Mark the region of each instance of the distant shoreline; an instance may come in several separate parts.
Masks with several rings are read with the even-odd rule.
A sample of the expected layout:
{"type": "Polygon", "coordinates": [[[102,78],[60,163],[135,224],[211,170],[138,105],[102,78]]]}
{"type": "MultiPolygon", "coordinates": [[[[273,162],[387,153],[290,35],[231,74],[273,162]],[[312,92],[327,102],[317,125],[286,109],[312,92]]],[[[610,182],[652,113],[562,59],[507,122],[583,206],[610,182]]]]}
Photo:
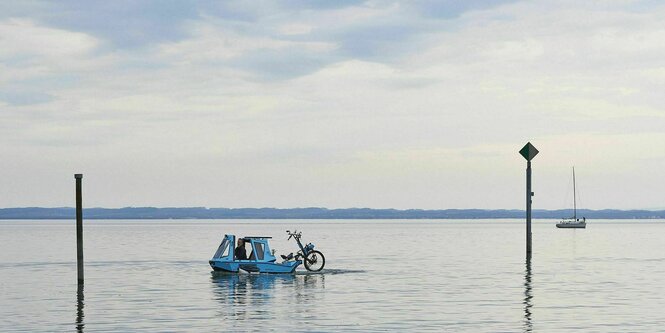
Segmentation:
{"type": "MultiPolygon", "coordinates": [[[[522,210],[511,210],[497,209],[493,210],[475,209],[454,209],[432,210],[410,209],[405,210],[360,208],[330,209],[313,207],[309,208],[290,208],[286,209],[270,208],[216,208],[194,207],[170,208],[142,207],[127,207],[123,208],[86,208],[83,213],[85,219],[243,219],[501,219],[524,218],[526,213],[522,210]]],[[[55,219],[75,219],[75,208],[67,207],[53,208],[33,207],[21,208],[0,208],[0,220],[55,219]]],[[[665,219],[665,210],[616,210],[612,209],[596,210],[586,210],[578,210],[578,217],[585,217],[589,219],[665,219]]],[[[573,212],[570,208],[563,210],[533,210],[533,217],[544,219],[558,219],[572,216],[573,212]]]]}

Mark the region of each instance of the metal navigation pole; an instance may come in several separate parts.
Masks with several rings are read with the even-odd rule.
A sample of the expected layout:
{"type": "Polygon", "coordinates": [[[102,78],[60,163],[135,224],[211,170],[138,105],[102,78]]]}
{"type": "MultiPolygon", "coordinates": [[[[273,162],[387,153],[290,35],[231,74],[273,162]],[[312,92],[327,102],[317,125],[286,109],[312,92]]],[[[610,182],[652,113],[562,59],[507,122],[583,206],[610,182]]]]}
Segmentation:
{"type": "Polygon", "coordinates": [[[531,214],[532,197],[534,194],[531,187],[531,160],[538,154],[538,150],[529,142],[518,152],[527,160],[526,179],[526,252],[528,257],[530,257],[532,252],[531,214]]]}
{"type": "Polygon", "coordinates": [[[76,186],[76,227],[77,249],[77,268],[78,284],[80,285],[84,283],[83,239],[82,212],[82,174],[75,174],[76,186]]]}

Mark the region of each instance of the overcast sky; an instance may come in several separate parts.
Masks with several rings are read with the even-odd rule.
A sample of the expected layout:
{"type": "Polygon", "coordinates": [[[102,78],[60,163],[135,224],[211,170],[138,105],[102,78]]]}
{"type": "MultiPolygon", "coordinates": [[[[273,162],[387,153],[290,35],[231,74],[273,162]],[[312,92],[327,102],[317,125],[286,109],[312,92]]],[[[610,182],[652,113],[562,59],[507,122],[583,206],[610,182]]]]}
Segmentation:
{"type": "Polygon", "coordinates": [[[290,1],[111,1],[0,1],[0,207],[74,206],[74,173],[83,172],[85,207],[161,206],[253,207],[492,208],[524,208],[525,162],[517,151],[529,140],[541,151],[534,161],[534,208],[569,208],[572,204],[571,166],[575,165],[582,208],[665,208],[665,5],[660,1],[290,1]]]}

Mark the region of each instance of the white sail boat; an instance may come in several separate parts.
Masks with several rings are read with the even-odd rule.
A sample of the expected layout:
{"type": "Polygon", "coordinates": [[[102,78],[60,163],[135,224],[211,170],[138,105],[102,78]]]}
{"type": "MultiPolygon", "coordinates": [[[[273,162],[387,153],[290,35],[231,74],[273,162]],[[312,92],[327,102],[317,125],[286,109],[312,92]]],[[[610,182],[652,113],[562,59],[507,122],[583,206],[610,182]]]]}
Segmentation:
{"type": "Polygon", "coordinates": [[[576,192],[575,175],[575,171],[573,166],[573,184],[574,206],[574,214],[572,218],[567,218],[563,219],[558,223],[556,225],[557,228],[586,228],[586,220],[583,216],[581,220],[577,218],[576,209],[576,192]]]}

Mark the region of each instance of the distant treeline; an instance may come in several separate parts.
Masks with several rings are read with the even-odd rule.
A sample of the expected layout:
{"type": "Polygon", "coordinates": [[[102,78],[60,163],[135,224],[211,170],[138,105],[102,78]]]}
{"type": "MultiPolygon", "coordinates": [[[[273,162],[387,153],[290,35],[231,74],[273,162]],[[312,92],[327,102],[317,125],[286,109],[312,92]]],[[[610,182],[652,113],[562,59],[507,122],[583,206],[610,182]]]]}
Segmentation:
{"type": "MultiPolygon", "coordinates": [[[[353,208],[344,209],[304,208],[279,209],[275,208],[211,208],[199,207],[177,208],[133,207],[125,208],[88,208],[83,210],[84,218],[89,219],[486,219],[509,218],[523,218],[526,213],[522,210],[447,209],[443,210],[430,210],[410,209],[406,210],[388,209],[353,208]]],[[[50,208],[28,207],[26,208],[8,208],[0,209],[0,219],[75,219],[75,209],[70,207],[50,208]]],[[[584,217],[592,219],[665,219],[665,210],[656,211],[640,210],[608,210],[578,210],[578,217],[584,217]]],[[[533,218],[549,218],[556,219],[573,216],[572,210],[533,210],[533,218]]]]}

